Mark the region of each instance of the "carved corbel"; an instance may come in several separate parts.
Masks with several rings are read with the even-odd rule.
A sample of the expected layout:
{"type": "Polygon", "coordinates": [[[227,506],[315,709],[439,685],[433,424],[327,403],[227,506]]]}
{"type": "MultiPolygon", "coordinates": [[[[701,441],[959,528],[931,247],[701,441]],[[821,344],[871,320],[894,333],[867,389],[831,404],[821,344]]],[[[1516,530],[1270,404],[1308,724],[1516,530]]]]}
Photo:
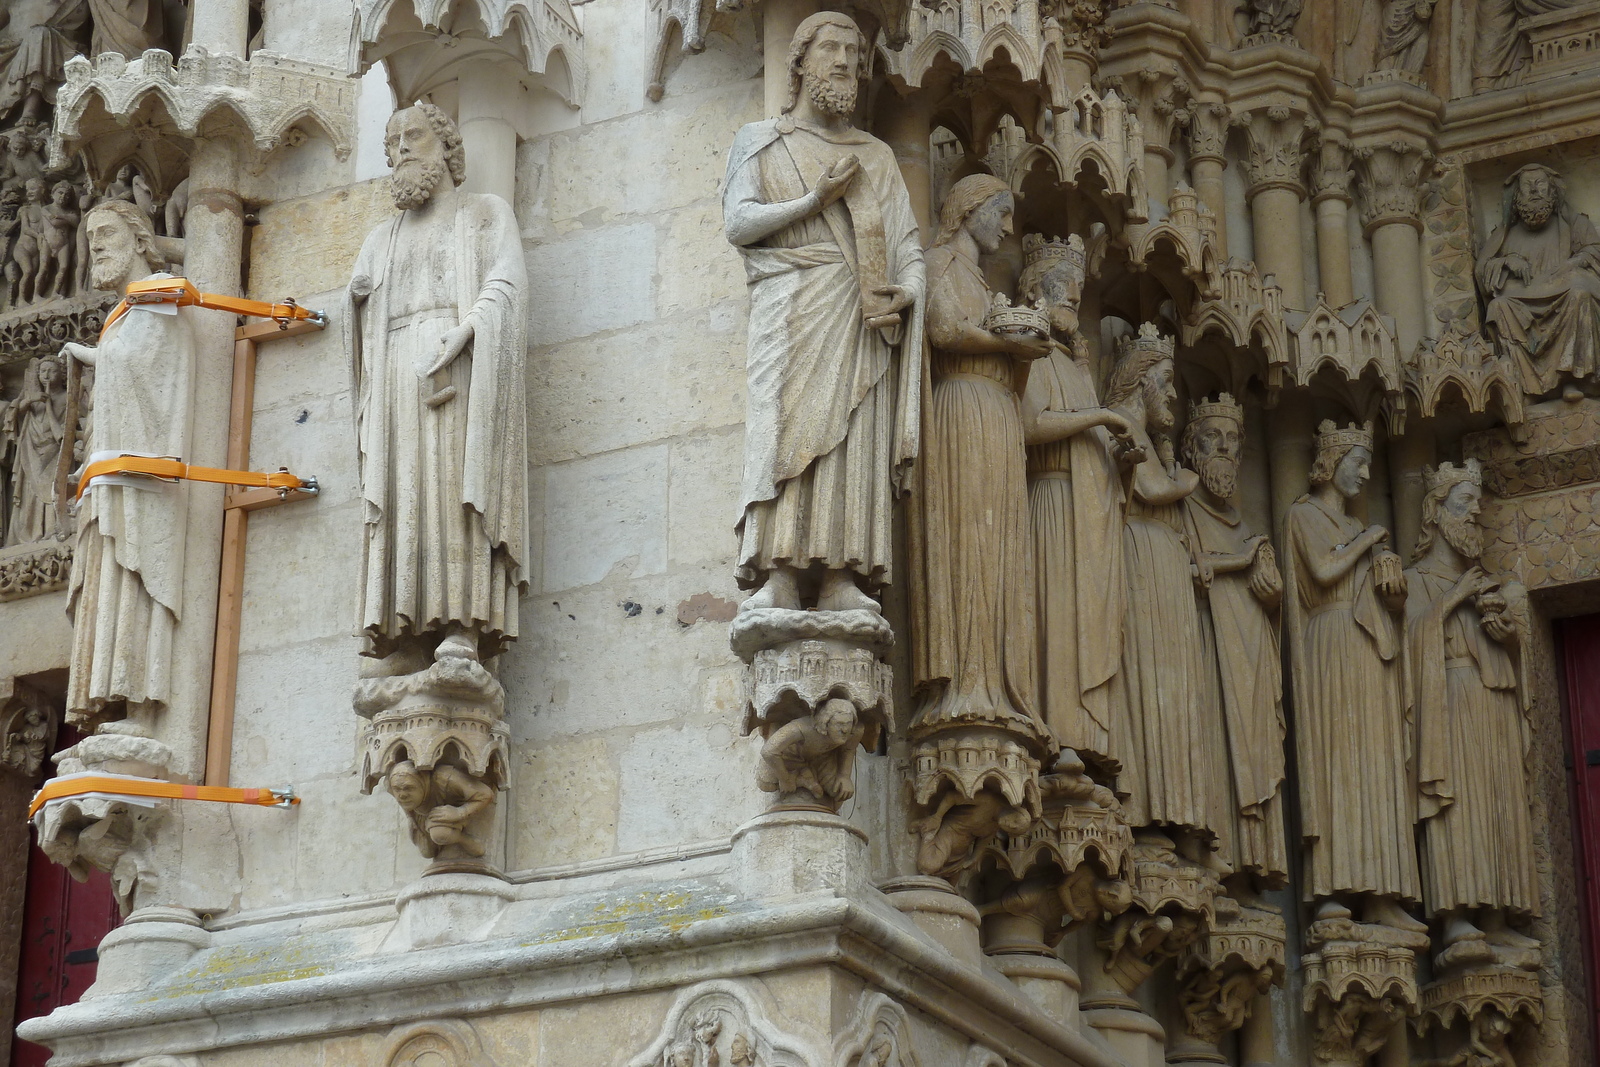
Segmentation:
{"type": "Polygon", "coordinates": [[[1355,177],[1352,167],[1352,151],[1348,142],[1325,136],[1317,144],[1317,154],[1311,170],[1311,183],[1314,203],[1333,198],[1348,204],[1353,201],[1351,187],[1355,177]]]}
{"type": "Polygon", "coordinates": [[[1364,230],[1368,235],[1381,226],[1398,223],[1411,226],[1421,231],[1420,193],[1423,180],[1432,164],[1433,154],[1405,141],[1395,141],[1382,145],[1368,145],[1356,149],[1358,178],[1362,193],[1360,207],[1364,230]]]}
{"type": "Polygon", "coordinates": [[[1099,948],[1108,954],[1104,970],[1126,994],[1131,995],[1163,962],[1179,957],[1200,939],[1215,918],[1215,901],[1222,891],[1214,872],[1181,858],[1169,838],[1157,832],[1139,832],[1133,848],[1133,888],[1131,906],[1108,924],[1099,937],[1099,948]]]}
{"type": "Polygon", "coordinates": [[[1184,77],[1172,70],[1149,66],[1129,75],[1116,75],[1105,79],[1108,87],[1114,90],[1131,103],[1134,114],[1142,132],[1145,151],[1158,153],[1169,165],[1174,158],[1170,145],[1177,128],[1189,121],[1188,104],[1193,94],[1192,86],[1184,77]]]}
{"type": "Polygon", "coordinates": [[[1187,1033],[1206,1052],[1215,1054],[1224,1035],[1243,1026],[1255,997],[1284,980],[1286,957],[1286,926],[1281,912],[1243,905],[1224,895],[1216,900],[1216,919],[1203,938],[1197,940],[1179,962],[1180,999],[1187,1033]]]}
{"type": "Polygon", "coordinates": [[[1433,1026],[1446,1031],[1461,1022],[1462,1059],[1445,1061],[1470,1063],[1478,1067],[1517,1067],[1508,1045],[1516,1029],[1541,1025],[1544,1011],[1536,966],[1531,970],[1491,963],[1446,969],[1444,975],[1422,990],[1420,1012],[1414,1023],[1419,1034],[1424,1034],[1433,1026]]]}
{"type": "Polygon", "coordinates": [[[1250,195],[1277,188],[1293,191],[1297,197],[1304,197],[1306,190],[1302,175],[1304,163],[1304,139],[1306,134],[1317,130],[1317,124],[1303,113],[1286,105],[1272,105],[1249,112],[1234,120],[1246,133],[1247,151],[1245,163],[1250,195]]]}
{"type": "Polygon", "coordinates": [[[1191,165],[1209,159],[1225,166],[1225,150],[1232,117],[1229,108],[1220,101],[1199,102],[1188,109],[1188,119],[1189,157],[1191,165]]]}
{"type": "Polygon", "coordinates": [[[854,794],[854,758],[858,746],[875,751],[883,731],[892,721],[892,669],[880,657],[893,643],[892,629],[879,613],[867,610],[811,612],[767,607],[741,612],[730,627],[731,648],[745,661],[746,713],[743,733],[760,732],[765,741],[756,783],[763,791],[776,794],[774,809],[821,809],[833,813],[854,794]]]}
{"type": "Polygon", "coordinates": [[[1303,1008],[1313,1018],[1313,1049],[1318,1067],[1360,1067],[1383,1046],[1397,1021],[1418,1012],[1417,954],[1428,949],[1428,935],[1388,926],[1357,922],[1347,918],[1328,918],[1315,921],[1308,929],[1302,964],[1305,979],[1303,1008]]]}

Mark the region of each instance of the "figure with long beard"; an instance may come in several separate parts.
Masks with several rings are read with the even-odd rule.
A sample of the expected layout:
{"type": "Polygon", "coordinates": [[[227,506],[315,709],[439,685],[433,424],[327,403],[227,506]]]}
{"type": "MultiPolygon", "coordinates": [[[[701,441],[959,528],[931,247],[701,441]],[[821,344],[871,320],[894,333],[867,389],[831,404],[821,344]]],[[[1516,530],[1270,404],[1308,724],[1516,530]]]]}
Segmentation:
{"type": "Polygon", "coordinates": [[[1284,587],[1267,535],[1251,533],[1234,501],[1244,440],[1242,407],[1227,393],[1191,405],[1180,448],[1184,462],[1200,476],[1197,488],[1185,501],[1186,519],[1197,570],[1209,700],[1221,704],[1226,732],[1236,870],[1252,882],[1233,885],[1236,896],[1285,886],[1288,873],[1282,794],[1286,762],[1284,750],[1286,727],[1281,705],[1281,671],[1276,613],[1284,587]]]}
{"type": "Polygon", "coordinates": [[[1507,178],[1502,223],[1479,251],[1477,281],[1488,303],[1483,329],[1517,365],[1524,391],[1535,396],[1547,395],[1565,383],[1569,397],[1579,395],[1578,382],[1595,383],[1600,372],[1600,234],[1588,217],[1570,207],[1560,175],[1542,164],[1527,164],[1507,178]]]}
{"type": "Polygon", "coordinates": [[[1176,464],[1167,434],[1174,426],[1173,343],[1146,323],[1136,338],[1126,338],[1107,388],[1106,405],[1125,419],[1144,458],[1133,470],[1122,536],[1126,582],[1121,669],[1113,684],[1113,746],[1122,769],[1117,782],[1131,826],[1149,825],[1171,835],[1180,855],[1223,874],[1231,873],[1227,820],[1227,759],[1222,717],[1206,683],[1203,641],[1184,533],[1183,501],[1196,490],[1198,475],[1176,464]]]}
{"type": "Polygon", "coordinates": [[[736,577],[741,587],[756,589],[743,608],[801,608],[802,591],[821,610],[879,609],[870,592],[891,582],[892,498],[906,486],[920,427],[923,267],[920,234],[897,162],[889,146],[850,124],[868,43],[849,16],[824,11],[802,21],[789,50],[790,99],[781,116],[742,127],[729,154],[724,199],[725,235],[743,256],[749,288],[748,410],[736,577]]]}
{"type": "Polygon", "coordinates": [[[365,503],[365,548],[361,579],[360,620],[370,676],[409,674],[426,668],[427,659],[489,660],[518,636],[518,595],[525,584],[527,492],[525,385],[526,274],[519,230],[509,205],[497,196],[459,191],[465,165],[459,132],[441,110],[421,102],[392,115],[385,136],[393,200],[400,214],[368,234],[348,289],[347,340],[352,359],[362,495],[365,503]]]}
{"type": "Polygon", "coordinates": [[[1423,473],[1426,492],[1415,565],[1407,572],[1407,612],[1413,688],[1418,722],[1423,829],[1422,876],[1425,908],[1443,924],[1442,948],[1484,941],[1495,954],[1535,949],[1539,943],[1510,929],[1507,916],[1523,920],[1538,914],[1539,900],[1525,760],[1531,743],[1528,688],[1520,654],[1528,635],[1529,609],[1526,591],[1518,582],[1497,586],[1478,565],[1483,537],[1477,519],[1480,509],[1482,473],[1475,459],[1461,467],[1446,464],[1423,473]]]}

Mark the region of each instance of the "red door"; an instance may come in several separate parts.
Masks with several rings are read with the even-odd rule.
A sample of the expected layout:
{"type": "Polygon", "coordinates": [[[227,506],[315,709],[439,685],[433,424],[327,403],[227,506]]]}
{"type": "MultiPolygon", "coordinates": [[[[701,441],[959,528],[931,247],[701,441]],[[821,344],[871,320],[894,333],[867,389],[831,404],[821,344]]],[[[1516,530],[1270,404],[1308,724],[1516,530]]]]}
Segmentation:
{"type": "MultiPolygon", "coordinates": [[[[1588,931],[1588,954],[1591,991],[1600,972],[1600,614],[1562,620],[1560,628],[1565,664],[1566,697],[1570,720],[1574,782],[1574,802],[1584,873],[1584,897],[1588,931]]],[[[1595,1024],[1600,1028],[1600,997],[1594,997],[1595,1024]]]]}
{"type": "MultiPolygon", "coordinates": [[[[74,1003],[96,978],[96,948],[103,937],[121,921],[108,874],[94,871],[86,884],[74,881],[64,867],[52,863],[35,844],[29,845],[15,1022],[48,1014],[59,1006],[74,1003]]],[[[43,1067],[51,1054],[47,1048],[12,1037],[11,1067],[43,1067]]],[[[77,732],[62,726],[56,743],[60,749],[78,741],[77,732]]]]}

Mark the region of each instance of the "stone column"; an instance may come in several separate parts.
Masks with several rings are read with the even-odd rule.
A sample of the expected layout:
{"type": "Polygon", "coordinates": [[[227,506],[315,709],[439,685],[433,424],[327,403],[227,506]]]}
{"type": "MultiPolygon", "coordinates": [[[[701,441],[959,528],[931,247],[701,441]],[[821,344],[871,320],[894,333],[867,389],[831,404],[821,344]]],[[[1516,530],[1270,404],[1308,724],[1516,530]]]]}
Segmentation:
{"type": "Polygon", "coordinates": [[[893,89],[884,91],[892,95],[883,108],[883,123],[879,132],[894,153],[910,197],[912,208],[920,228],[924,245],[930,243],[934,235],[934,206],[932,202],[931,169],[931,120],[929,103],[921,92],[903,96],[893,95],[893,89]]]}
{"type": "Polygon", "coordinates": [[[1308,391],[1287,386],[1276,406],[1268,412],[1268,454],[1273,532],[1279,544],[1283,544],[1283,524],[1290,505],[1308,490],[1310,472],[1313,460],[1313,430],[1315,418],[1308,391]]]}
{"type": "Polygon", "coordinates": [[[189,5],[192,15],[190,43],[214,53],[229,53],[244,57],[248,40],[249,0],[204,0],[204,2],[189,5]]]}
{"type": "Polygon", "coordinates": [[[487,62],[462,64],[459,82],[459,122],[466,162],[466,174],[463,187],[466,191],[495,194],[514,206],[514,192],[517,140],[516,130],[506,118],[502,102],[505,97],[507,80],[502,67],[487,62]]]}
{"type": "Polygon", "coordinates": [[[1364,232],[1372,242],[1375,300],[1378,310],[1394,317],[1401,361],[1408,361],[1423,336],[1425,310],[1422,287],[1419,185],[1432,158],[1430,154],[1404,142],[1396,142],[1386,145],[1364,147],[1357,152],[1362,193],[1362,217],[1364,232]]]}
{"type": "Polygon", "coordinates": [[[1350,185],[1352,178],[1349,146],[1336,140],[1323,139],[1312,174],[1319,272],[1322,290],[1330,306],[1340,308],[1354,301],[1347,215],[1351,202],[1350,185]]]}
{"type": "Polygon", "coordinates": [[[1101,0],[1066,0],[1052,4],[1055,21],[1042,30],[1048,47],[1051,36],[1059,36],[1063,78],[1069,96],[1074,96],[1090,86],[1097,70],[1099,50],[1109,41],[1110,35],[1104,25],[1107,5],[1101,0]]]}
{"type": "Polygon", "coordinates": [[[1260,993],[1253,998],[1249,1014],[1239,1032],[1239,1062],[1245,1067],[1276,1067],[1277,1061],[1273,1020],[1272,997],[1270,993],[1260,993]]]}
{"type": "Polygon", "coordinates": [[[1263,276],[1273,275],[1282,292],[1285,308],[1307,309],[1303,263],[1300,203],[1306,192],[1301,177],[1301,142],[1305,129],[1304,117],[1287,106],[1275,105],[1251,113],[1243,124],[1248,138],[1248,173],[1256,262],[1263,276]]]}
{"type": "Polygon", "coordinates": [[[1199,103],[1191,109],[1189,129],[1189,161],[1191,182],[1199,199],[1212,213],[1215,219],[1220,258],[1225,262],[1228,257],[1227,225],[1223,172],[1226,167],[1225,150],[1229,118],[1228,108],[1220,102],[1199,103]]]}
{"type": "Polygon", "coordinates": [[[762,6],[765,115],[770,118],[780,114],[788,99],[788,77],[787,58],[794,32],[803,20],[820,9],[818,0],[767,0],[762,6]]]}
{"type": "Polygon", "coordinates": [[[1169,168],[1175,157],[1170,144],[1176,122],[1187,115],[1182,110],[1192,91],[1187,81],[1170,72],[1157,69],[1142,69],[1134,76],[1116,78],[1114,87],[1129,101],[1140,126],[1144,140],[1144,169],[1152,222],[1165,218],[1170,187],[1169,168]]]}

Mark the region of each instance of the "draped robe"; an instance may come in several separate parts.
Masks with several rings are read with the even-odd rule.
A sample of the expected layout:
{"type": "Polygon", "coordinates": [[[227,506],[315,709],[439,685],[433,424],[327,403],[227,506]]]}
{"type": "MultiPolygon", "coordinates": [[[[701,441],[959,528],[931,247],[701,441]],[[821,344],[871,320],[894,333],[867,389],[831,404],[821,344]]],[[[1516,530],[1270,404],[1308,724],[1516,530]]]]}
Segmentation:
{"type": "Polygon", "coordinates": [[[1325,897],[1345,891],[1392,895],[1412,903],[1419,899],[1419,878],[1413,831],[1417,813],[1417,785],[1411,747],[1414,741],[1402,638],[1393,616],[1379,600],[1369,550],[1330,585],[1322,585],[1308,572],[1311,560],[1325,558],[1363,533],[1363,525],[1351,516],[1331,510],[1315,497],[1303,497],[1290,507],[1287,522],[1286,598],[1295,705],[1302,831],[1306,844],[1306,899],[1325,897]]]}
{"type": "Polygon", "coordinates": [[[1470,599],[1446,615],[1442,602],[1460,577],[1460,572],[1428,559],[1408,572],[1408,631],[1419,736],[1419,772],[1423,794],[1423,899],[1430,914],[1457,908],[1499,907],[1537,915],[1539,898],[1526,762],[1531,742],[1527,694],[1514,653],[1485,633],[1470,599]]]}
{"type": "Polygon", "coordinates": [[[365,526],[359,624],[373,654],[386,656],[406,637],[439,631],[453,624],[478,630],[481,656],[498,654],[518,635],[518,592],[525,584],[527,492],[526,417],[526,274],[518,226],[509,206],[496,196],[460,192],[453,213],[407,211],[369,233],[356,263],[353,277],[373,286],[364,304],[351,295],[347,309],[365,526]],[[462,322],[473,326],[473,338],[444,371],[424,379],[444,334],[462,322]],[[455,398],[431,405],[427,402],[453,386],[455,398]]]}
{"type": "MultiPolygon", "coordinates": [[[[1123,492],[1109,432],[1097,425],[1067,438],[1028,447],[1029,496],[1034,544],[1039,634],[1039,691],[1043,717],[1059,743],[1102,767],[1110,763],[1111,680],[1120,668],[1124,584],[1122,532],[1123,492]]],[[[1045,411],[1069,412],[1100,406],[1090,368],[1057,345],[1051,356],[1035,363],[1027,386],[1045,411]]]]}
{"type": "Polygon", "coordinates": [[[1600,235],[1588,217],[1564,207],[1536,231],[1516,219],[1495,231],[1480,254],[1479,283],[1489,300],[1484,328],[1500,339],[1516,363],[1524,391],[1536,396],[1553,391],[1564,378],[1592,378],[1600,368],[1600,235]],[[1532,277],[1526,284],[1508,273],[1498,289],[1490,284],[1500,262],[1513,254],[1523,256],[1532,267],[1532,277]]]}
{"type": "MultiPolygon", "coordinates": [[[[66,607],[74,622],[67,699],[68,720],[80,723],[95,721],[114,703],[165,705],[170,695],[173,632],[181,616],[189,483],[127,477],[95,478],[79,506],[77,536],[66,607]]],[[[111,327],[96,350],[93,421],[86,450],[90,461],[128,452],[188,459],[195,349],[187,308],[170,315],[136,306],[111,327]]]]}
{"type": "Polygon", "coordinates": [[[747,431],[737,534],[741,541],[735,575],[743,588],[759,586],[774,566],[851,570],[876,585],[892,581],[892,497],[903,489],[919,446],[924,278],[920,234],[896,159],[884,143],[859,130],[822,130],[787,119],[751,123],[740,130],[729,156],[723,207],[728,231],[744,258],[749,292],[747,431]],[[882,268],[883,284],[900,284],[914,295],[897,335],[865,326],[862,310],[862,271],[882,268]],[[806,197],[823,171],[850,153],[862,164],[849,192],[819,213],[799,218],[794,202],[806,197]],[[764,218],[783,222],[748,244],[735,240],[744,227],[766,228],[764,218]]]}

